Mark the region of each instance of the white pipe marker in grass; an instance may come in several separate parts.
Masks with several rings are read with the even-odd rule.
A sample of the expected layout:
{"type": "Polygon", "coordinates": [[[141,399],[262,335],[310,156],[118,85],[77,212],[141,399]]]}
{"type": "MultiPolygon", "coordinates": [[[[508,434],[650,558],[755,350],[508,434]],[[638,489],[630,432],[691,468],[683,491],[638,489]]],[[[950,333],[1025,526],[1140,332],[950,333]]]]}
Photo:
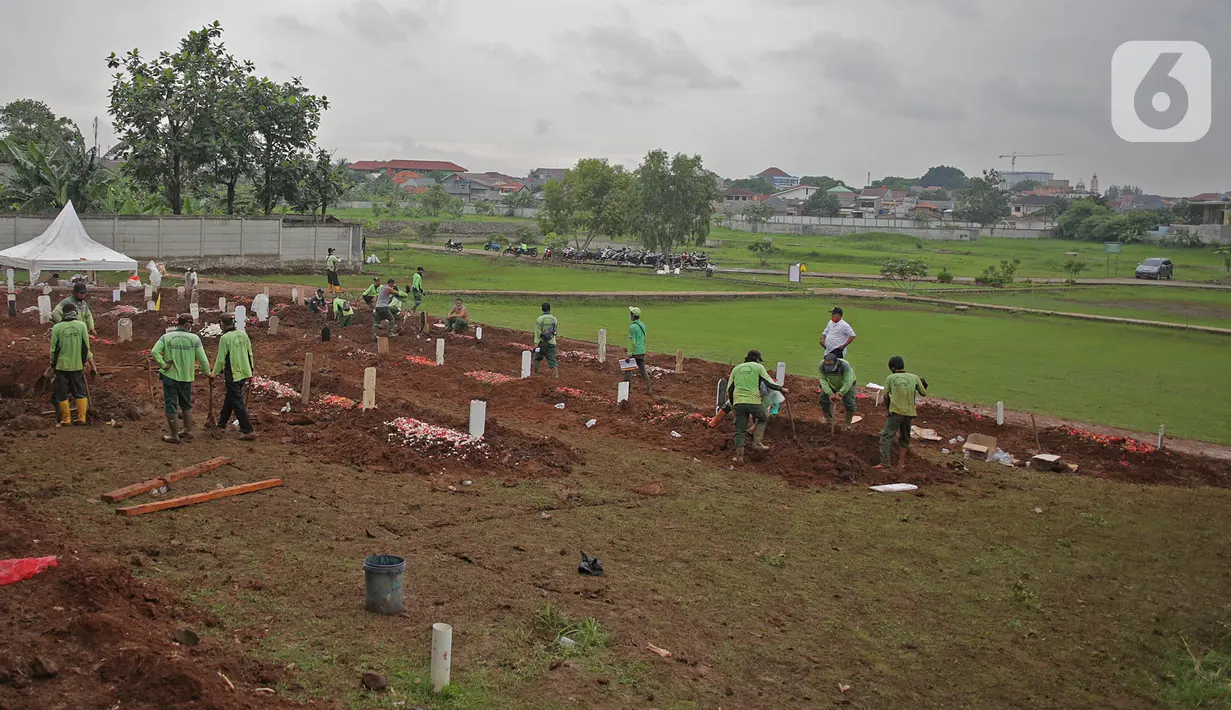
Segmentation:
{"type": "Polygon", "coordinates": [[[617,390],[617,404],[629,400],[629,382],[619,382],[617,390]]]}
{"type": "Polygon", "coordinates": [[[482,400],[471,400],[470,406],[469,432],[471,437],[479,438],[485,435],[486,414],[487,402],[482,400]]]}
{"type": "Polygon", "coordinates": [[[606,359],[607,333],[607,329],[600,329],[598,337],[598,362],[601,364],[605,363],[606,359]]]}
{"type": "Polygon", "coordinates": [[[225,297],[219,297],[218,302],[218,309],[221,314],[227,312],[227,301],[225,297]]]}
{"type": "Polygon", "coordinates": [[[190,314],[195,324],[198,321],[200,316],[199,307],[198,303],[191,303],[189,310],[190,314]]]}
{"type": "Polygon", "coordinates": [[[40,295],[37,300],[40,320],[40,324],[44,324],[50,322],[51,309],[50,296],[46,295],[40,295]]]}
{"type": "Polygon", "coordinates": [[[1004,401],[998,401],[996,411],[996,422],[998,426],[1002,426],[1004,423],[1004,401]]]}
{"type": "Polygon", "coordinates": [[[1160,424],[1156,448],[1160,450],[1164,448],[1165,430],[1165,425],[1160,424]]]}
{"type": "Polygon", "coordinates": [[[235,328],[241,332],[246,332],[246,324],[247,310],[245,306],[236,306],[234,310],[235,328]]]}
{"type": "Polygon", "coordinates": [[[112,298],[113,302],[120,302],[121,298],[121,289],[112,289],[112,298]]]}
{"type": "Polygon", "coordinates": [[[785,385],[786,362],[778,362],[776,372],[776,380],[778,385],[781,386],[785,385]]]}
{"type": "Polygon", "coordinates": [[[132,341],[132,321],[128,318],[122,318],[117,321],[117,337],[120,343],[132,341]]]}
{"type": "Polygon", "coordinates": [[[445,361],[445,340],[442,338],[438,338],[436,342],[436,362],[437,366],[442,366],[445,361]]]}
{"type": "Polygon", "coordinates": [[[434,693],[439,693],[449,684],[450,678],[451,650],[451,641],[452,629],[449,624],[441,623],[434,623],[432,627],[432,654],[430,670],[432,689],[434,693]]]}
{"type": "Polygon", "coordinates": [[[523,351],[522,355],[521,372],[521,378],[524,379],[529,378],[531,374],[532,356],[532,351],[523,351]]]}
{"type": "Polygon", "coordinates": [[[369,367],[364,370],[362,406],[363,411],[370,410],[376,408],[375,400],[376,378],[376,367],[369,367]]]}

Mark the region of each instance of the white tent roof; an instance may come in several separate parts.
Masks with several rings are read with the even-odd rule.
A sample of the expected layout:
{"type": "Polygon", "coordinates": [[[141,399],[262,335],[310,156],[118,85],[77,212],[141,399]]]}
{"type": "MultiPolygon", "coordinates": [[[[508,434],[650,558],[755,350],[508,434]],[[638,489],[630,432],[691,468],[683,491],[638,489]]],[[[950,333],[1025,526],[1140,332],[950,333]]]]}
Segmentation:
{"type": "Polygon", "coordinates": [[[138,269],[136,260],[102,245],[90,238],[72,206],[70,201],[43,234],[36,238],[0,252],[0,265],[31,270],[128,271],[138,269]]]}

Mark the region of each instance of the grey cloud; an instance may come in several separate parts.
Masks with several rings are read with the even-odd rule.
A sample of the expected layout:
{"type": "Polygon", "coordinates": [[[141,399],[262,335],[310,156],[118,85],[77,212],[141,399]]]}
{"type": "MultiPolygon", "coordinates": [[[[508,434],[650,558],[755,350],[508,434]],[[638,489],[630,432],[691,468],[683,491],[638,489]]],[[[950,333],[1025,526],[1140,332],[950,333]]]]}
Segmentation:
{"type": "Polygon", "coordinates": [[[577,41],[593,56],[599,66],[592,72],[595,79],[617,87],[640,90],[682,87],[688,89],[737,89],[741,84],[734,76],[719,74],[699,57],[677,32],[666,32],[653,39],[630,27],[603,26],[591,28],[577,37],[577,41]]]}
{"type": "Polygon", "coordinates": [[[549,119],[545,118],[540,118],[535,122],[534,133],[540,136],[548,134],[551,130],[553,126],[553,122],[549,119]]]}
{"type": "Polygon", "coordinates": [[[341,13],[342,22],[352,29],[360,39],[380,43],[396,43],[405,41],[411,37],[422,33],[440,18],[440,7],[435,0],[418,4],[418,8],[399,7],[391,11],[379,0],[353,0],[352,7],[348,10],[341,13]]]}
{"type": "Polygon", "coordinates": [[[280,29],[296,34],[309,35],[316,35],[318,32],[317,28],[306,23],[296,16],[291,14],[284,13],[274,17],[272,21],[274,25],[280,29]]]}

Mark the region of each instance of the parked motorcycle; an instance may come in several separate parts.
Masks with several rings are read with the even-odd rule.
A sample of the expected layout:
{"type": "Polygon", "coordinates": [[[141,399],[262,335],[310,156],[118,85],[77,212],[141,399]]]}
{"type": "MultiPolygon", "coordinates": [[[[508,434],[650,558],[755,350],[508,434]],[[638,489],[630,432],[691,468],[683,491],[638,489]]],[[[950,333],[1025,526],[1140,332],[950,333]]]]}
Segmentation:
{"type": "Polygon", "coordinates": [[[461,252],[463,250],[463,246],[461,242],[452,239],[448,239],[445,245],[445,249],[449,250],[461,252]]]}
{"type": "Polygon", "coordinates": [[[501,243],[498,241],[493,239],[487,243],[485,243],[483,247],[485,251],[501,251],[502,247],[501,243]]]}

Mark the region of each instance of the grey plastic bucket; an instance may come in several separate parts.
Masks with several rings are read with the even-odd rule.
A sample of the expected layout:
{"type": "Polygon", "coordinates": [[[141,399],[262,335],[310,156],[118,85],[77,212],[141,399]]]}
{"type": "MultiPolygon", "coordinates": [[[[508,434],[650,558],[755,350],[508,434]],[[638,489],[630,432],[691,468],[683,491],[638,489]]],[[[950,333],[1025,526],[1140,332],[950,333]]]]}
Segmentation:
{"type": "Polygon", "coordinates": [[[403,609],[403,576],[405,569],[405,559],[400,557],[391,555],[371,555],[364,560],[366,594],[365,592],[365,609],[371,612],[389,615],[399,614],[403,609]]]}

